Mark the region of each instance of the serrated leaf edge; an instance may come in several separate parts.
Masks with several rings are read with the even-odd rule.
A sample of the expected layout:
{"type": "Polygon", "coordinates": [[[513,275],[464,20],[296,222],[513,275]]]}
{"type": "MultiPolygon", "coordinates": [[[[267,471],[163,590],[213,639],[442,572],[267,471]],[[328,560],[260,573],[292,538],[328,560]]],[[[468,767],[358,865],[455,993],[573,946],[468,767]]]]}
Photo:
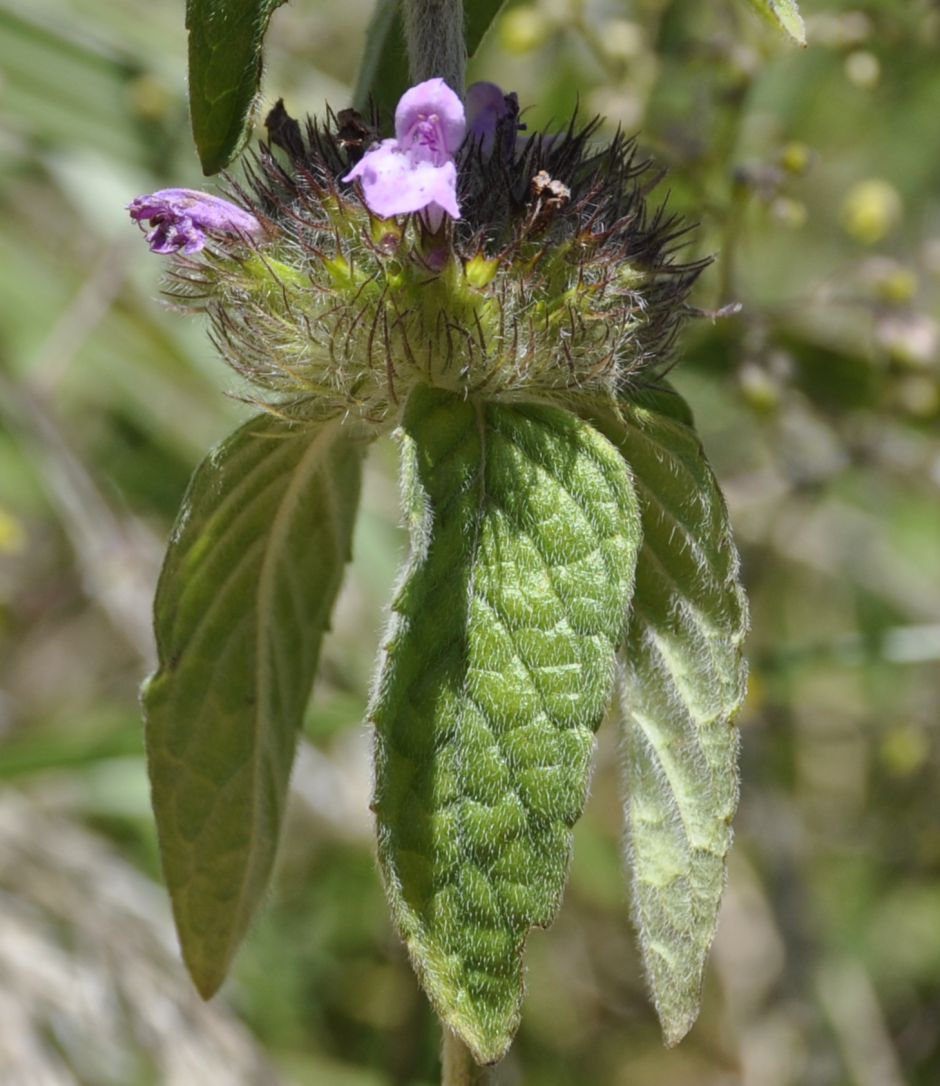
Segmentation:
{"type": "MultiPolygon", "coordinates": [[[[380,865],[383,881],[396,889],[389,897],[396,924],[401,932],[413,967],[442,1023],[466,1043],[477,1063],[488,1066],[499,1062],[509,1049],[520,1022],[525,996],[525,950],[532,930],[550,926],[563,898],[567,875],[551,903],[552,919],[544,924],[532,923],[521,936],[517,957],[519,990],[511,1020],[507,1024],[506,1039],[495,1046],[452,1006],[452,1002],[442,996],[435,978],[435,970],[429,967],[427,945],[420,946],[422,924],[412,909],[405,904],[400,881],[391,862],[383,858],[380,865]]],[[[425,558],[430,543],[432,511],[423,495],[420,509],[408,508],[414,546],[396,587],[396,595],[425,558]]],[[[622,511],[625,518],[633,522],[634,537],[639,538],[639,509],[633,489],[634,477],[629,463],[622,461],[634,500],[630,509],[622,511]]],[[[484,503],[486,443],[483,439],[477,487],[479,512],[484,503]]],[[[393,611],[382,644],[386,646],[392,643],[399,632],[404,618],[393,611]]],[[[594,439],[606,445],[616,452],[616,448],[600,430],[589,424],[586,429],[594,439]]],[[[469,578],[468,595],[489,605],[484,594],[476,595],[473,586],[476,572],[469,578]]],[[[477,425],[481,432],[485,428],[484,404],[477,402],[477,425]]],[[[571,862],[573,840],[569,834],[565,863],[567,872],[571,862]]],[[[373,691],[368,717],[371,721],[379,692],[378,685],[373,691]]],[[[478,512],[475,522],[475,554],[483,516],[478,512]]],[[[623,636],[626,632],[629,597],[624,608],[623,636]]],[[[612,668],[608,707],[614,686],[615,672],[612,668]]],[[[556,404],[531,404],[562,411],[556,404]]],[[[379,834],[380,856],[383,852],[381,834],[379,834]]],[[[585,787],[585,800],[589,791],[589,778],[585,787]]],[[[378,676],[384,672],[384,663],[378,670],[378,676]]],[[[403,455],[403,464],[410,459],[403,455]]],[[[631,578],[630,595],[634,589],[631,578]]]]}
{"type": "MultiPolygon", "coordinates": [[[[317,431],[294,469],[264,542],[264,551],[256,594],[256,643],[259,647],[256,657],[256,680],[258,695],[252,721],[254,738],[251,757],[252,833],[233,917],[244,917],[247,890],[258,867],[258,841],[255,829],[260,776],[263,769],[260,743],[262,707],[267,701],[260,692],[270,686],[268,653],[259,649],[265,642],[264,617],[270,610],[270,602],[279,555],[302,489],[321,468],[323,447],[333,445],[339,436],[339,422],[327,423],[317,431]]],[[[188,941],[178,926],[181,949],[188,972],[203,999],[209,1000],[222,984],[237,950],[251,921],[255,909],[249,909],[246,917],[233,922],[232,931],[241,933],[232,940],[224,961],[214,970],[205,970],[191,952],[188,941]]],[[[192,508],[187,502],[201,467],[213,465],[227,442],[223,441],[207,458],[197,471],[183,501],[184,511],[171,535],[171,548],[180,541],[192,514],[192,508]]],[[[140,697],[145,719],[149,723],[147,696],[151,683],[164,673],[168,666],[158,632],[157,641],[160,658],[154,671],[143,683],[140,697]]],[[[334,529],[339,519],[334,484],[327,485],[334,529]]],[[[187,884],[170,887],[174,916],[177,911],[177,897],[187,884]]],[[[267,437],[272,441],[299,440],[300,434],[274,437],[260,432],[252,436],[267,437]]],[[[258,461],[238,483],[243,486],[264,461],[258,461]]],[[[260,420],[251,420],[225,441],[230,441],[242,431],[247,431],[260,420]]],[[[163,577],[169,571],[166,563],[157,588],[157,601],[161,595],[163,577]]],[[[339,546],[338,553],[348,552],[348,547],[339,546]]],[[[277,855],[270,857],[272,869],[277,855]]],[[[282,810],[278,817],[279,825],[283,818],[282,810]]],[[[238,564],[246,560],[247,550],[238,564]]],[[[338,544],[344,541],[337,535],[338,544]]]]}

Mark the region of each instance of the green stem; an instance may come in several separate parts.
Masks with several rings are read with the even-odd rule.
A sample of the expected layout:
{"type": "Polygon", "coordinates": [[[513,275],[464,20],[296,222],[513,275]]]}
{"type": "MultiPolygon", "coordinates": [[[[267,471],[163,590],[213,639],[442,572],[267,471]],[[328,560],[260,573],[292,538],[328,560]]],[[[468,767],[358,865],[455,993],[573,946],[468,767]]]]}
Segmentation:
{"type": "Polygon", "coordinates": [[[469,1051],[460,1038],[445,1026],[443,1030],[441,1062],[442,1066],[441,1086],[483,1086],[482,1073],[475,1063],[469,1051]]]}
{"type": "Polygon", "coordinates": [[[415,84],[434,77],[441,77],[459,95],[463,96],[465,83],[466,53],[463,0],[403,0],[404,28],[408,54],[411,80],[415,84]]]}

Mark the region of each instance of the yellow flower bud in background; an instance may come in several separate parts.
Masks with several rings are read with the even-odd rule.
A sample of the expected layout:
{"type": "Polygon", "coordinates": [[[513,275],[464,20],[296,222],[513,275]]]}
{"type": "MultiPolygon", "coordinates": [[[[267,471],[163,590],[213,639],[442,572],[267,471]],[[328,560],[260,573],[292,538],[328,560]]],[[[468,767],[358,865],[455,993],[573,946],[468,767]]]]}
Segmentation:
{"type": "Polygon", "coordinates": [[[903,205],[899,192],[888,182],[881,179],[866,179],[851,186],[844,200],[841,217],[844,230],[852,239],[866,245],[872,245],[884,239],[901,220],[903,213],[903,205]]]}
{"type": "Polygon", "coordinates": [[[780,165],[788,174],[798,177],[805,175],[808,171],[815,156],[813,150],[806,144],[800,141],[789,141],[780,149],[778,161],[780,165]]]}
{"type": "Polygon", "coordinates": [[[538,49],[546,40],[550,32],[549,22],[545,14],[532,5],[524,5],[508,10],[499,24],[500,41],[504,49],[511,54],[521,54],[538,49]]]}
{"type": "Polygon", "coordinates": [[[918,291],[919,285],[918,277],[914,270],[891,259],[880,257],[875,257],[865,262],[861,270],[863,278],[870,284],[873,296],[879,301],[894,306],[903,305],[912,301],[918,291]]]}

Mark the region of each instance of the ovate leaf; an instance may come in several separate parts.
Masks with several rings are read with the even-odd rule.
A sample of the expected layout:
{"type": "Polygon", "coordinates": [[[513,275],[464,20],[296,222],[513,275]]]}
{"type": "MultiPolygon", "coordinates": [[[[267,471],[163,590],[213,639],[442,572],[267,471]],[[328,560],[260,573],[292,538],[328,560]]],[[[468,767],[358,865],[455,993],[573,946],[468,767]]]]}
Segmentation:
{"type": "Polygon", "coordinates": [[[645,401],[658,407],[623,405],[623,419],[598,421],[603,431],[616,444],[631,467],[641,508],[643,531],[628,638],[622,653],[625,673],[623,704],[626,727],[626,808],[635,915],[644,961],[667,1043],[677,1043],[697,1017],[704,962],[713,939],[737,799],[737,735],[731,722],[744,697],[746,676],[741,647],[747,628],[747,612],[724,502],[681,398],[666,391],[645,401]]]}
{"type": "Polygon", "coordinates": [[[339,423],[301,428],[264,414],[250,421],[212,452],[193,475],[168,551],[154,603],[159,668],[145,686],[146,742],[162,860],[185,961],[200,993],[207,998],[218,988],[262,898],[271,873],[297,740],[325,629],[349,553],[360,480],[361,452],[339,423]]]}
{"type": "Polygon", "coordinates": [[[204,173],[209,176],[224,168],[240,151],[249,135],[252,115],[261,82],[263,41],[271,15],[286,0],[187,0],[186,24],[189,34],[189,93],[192,130],[204,173]]]}
{"type": "Polygon", "coordinates": [[[572,829],[586,798],[594,734],[610,697],[614,659],[632,586],[638,536],[638,510],[627,470],[617,451],[587,423],[554,407],[473,403],[451,393],[418,388],[405,407],[402,439],[412,531],[412,558],[397,598],[372,715],[376,730],[376,810],[380,859],[395,916],[421,979],[440,1017],[464,1040],[480,1063],[502,1056],[518,1024],[523,991],[522,952],[529,927],[549,925],[558,907],[567,871],[572,829]]]}
{"type": "Polygon", "coordinates": [[[799,11],[797,0],[750,0],[751,6],[766,20],[789,35],[792,39],[802,46],[806,45],[805,25],[799,11]]]}

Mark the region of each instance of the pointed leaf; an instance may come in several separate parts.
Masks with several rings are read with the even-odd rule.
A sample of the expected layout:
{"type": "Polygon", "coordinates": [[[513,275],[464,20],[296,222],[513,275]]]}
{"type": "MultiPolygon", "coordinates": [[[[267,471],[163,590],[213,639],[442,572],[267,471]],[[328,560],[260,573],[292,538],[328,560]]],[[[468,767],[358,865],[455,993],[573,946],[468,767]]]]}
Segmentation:
{"type": "Polygon", "coordinates": [[[185,961],[199,990],[206,999],[218,988],[262,898],[272,869],[298,735],[325,630],[349,553],[360,480],[361,451],[337,422],[307,429],[264,414],[250,421],[212,452],[193,475],[167,554],[154,605],[159,667],[143,689],[148,759],[163,865],[185,961]]]}
{"type": "Polygon", "coordinates": [[[380,117],[391,116],[399,99],[409,85],[409,68],[402,27],[401,0],[378,0],[366,32],[365,44],[355,86],[353,104],[356,109],[368,115],[371,100],[379,109],[380,117]]]}
{"type": "Polygon", "coordinates": [[[737,734],[731,722],[745,695],[746,671],[741,648],[747,626],[746,602],[738,578],[738,557],[732,541],[724,502],[680,396],[664,391],[652,400],[659,407],[623,405],[623,420],[599,419],[600,429],[618,446],[632,470],[642,513],[643,534],[628,636],[623,652],[625,675],[623,700],[626,729],[627,816],[635,916],[645,964],[667,1043],[677,1043],[697,1017],[704,962],[713,938],[737,798],[737,734]]]}
{"type": "Polygon", "coordinates": [[[252,117],[261,82],[263,41],[272,13],[286,0],[187,0],[186,25],[189,32],[189,93],[192,130],[204,173],[209,176],[222,169],[235,158],[249,136],[252,117]]]}
{"type": "Polygon", "coordinates": [[[627,470],[616,450],[591,427],[569,413],[545,406],[477,404],[452,393],[418,388],[405,407],[403,444],[413,543],[410,565],[396,601],[386,657],[372,712],[376,730],[376,808],[381,864],[398,925],[435,1009],[482,1063],[501,1057],[517,1028],[523,992],[522,952],[529,927],[549,925],[559,905],[567,870],[572,827],[581,813],[588,785],[593,737],[609,699],[616,647],[622,639],[625,609],[631,591],[638,538],[638,513],[627,470]]]}
{"type": "Polygon", "coordinates": [[[786,33],[801,46],[806,46],[805,26],[799,10],[796,0],[750,0],[751,6],[767,21],[786,33]]]}
{"type": "Polygon", "coordinates": [[[468,57],[472,57],[479,47],[485,35],[501,10],[508,0],[465,0],[465,33],[468,57]]]}

